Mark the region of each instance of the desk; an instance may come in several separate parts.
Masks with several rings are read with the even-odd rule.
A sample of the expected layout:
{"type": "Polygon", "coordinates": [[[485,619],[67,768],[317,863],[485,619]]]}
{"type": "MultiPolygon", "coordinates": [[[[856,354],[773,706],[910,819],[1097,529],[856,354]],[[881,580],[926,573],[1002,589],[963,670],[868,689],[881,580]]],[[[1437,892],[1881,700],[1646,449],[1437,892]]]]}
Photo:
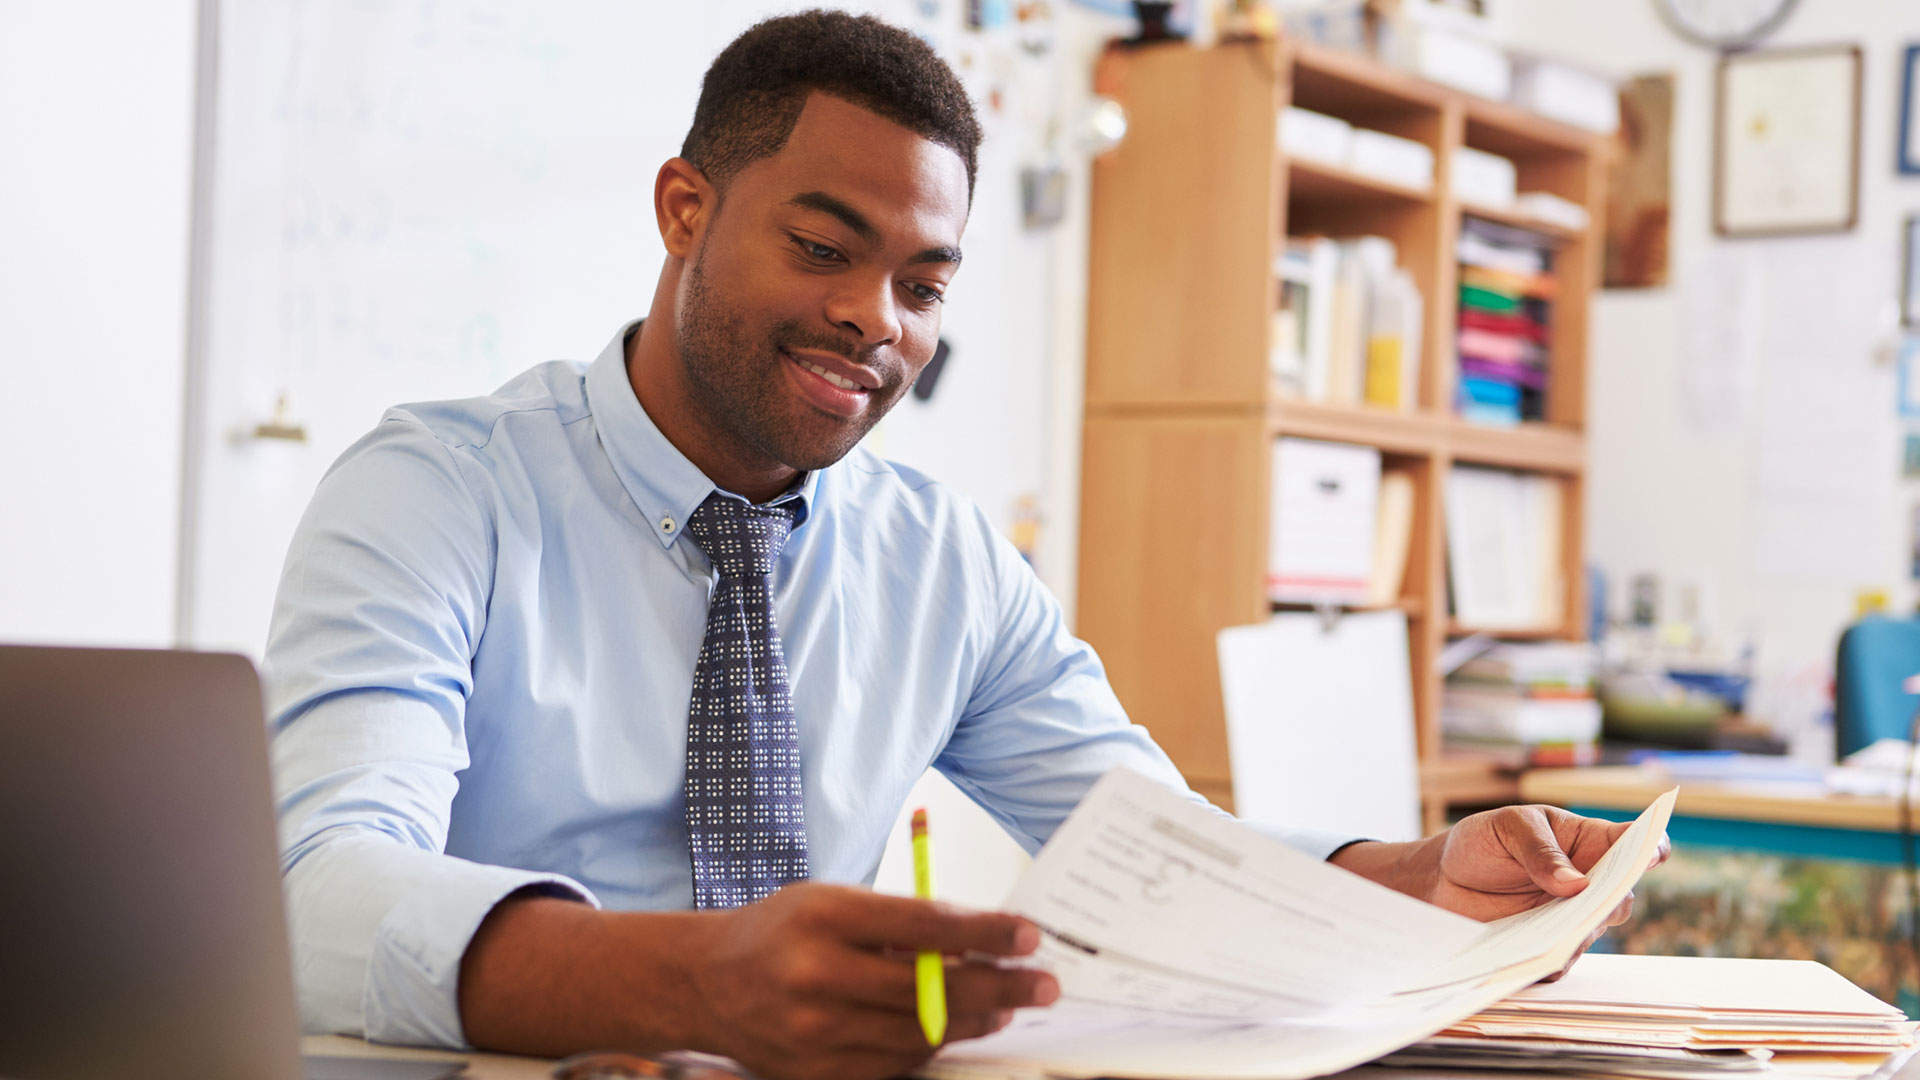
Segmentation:
{"type": "MultiPolygon", "coordinates": [[[[547,1080],[551,1062],[539,1059],[485,1054],[470,1054],[373,1046],[359,1039],[341,1036],[309,1036],[302,1039],[302,1052],[340,1056],[412,1057],[449,1061],[466,1060],[468,1067],[459,1080],[547,1080]]],[[[1391,1068],[1368,1065],[1337,1074],[1328,1080],[1568,1080],[1569,1074],[1508,1071],[1477,1073],[1466,1070],[1442,1070],[1426,1068],[1391,1068]]],[[[1920,1080],[1920,1054],[1901,1061],[1899,1068],[1889,1074],[1887,1080],[1920,1080]]]]}
{"type": "MultiPolygon", "coordinates": [[[[1743,849],[1790,856],[1845,859],[1895,865],[1903,864],[1899,799],[1815,794],[1798,785],[1713,782],[1684,782],[1668,832],[1675,843],[1743,849]]],[[[1675,783],[1654,767],[1603,766],[1586,768],[1533,770],[1522,775],[1519,792],[1524,801],[1548,803],[1593,816],[1628,820],[1675,783]]]]}
{"type": "MultiPolygon", "coordinates": [[[[1634,919],[1609,934],[1600,947],[1631,953],[1727,955],[1820,960],[1876,995],[1920,1017],[1920,1000],[1912,992],[1912,943],[1903,929],[1909,905],[1904,878],[1899,799],[1831,795],[1799,785],[1728,782],[1685,782],[1667,832],[1676,846],[1673,862],[1642,880],[1634,919]]],[[[1529,771],[1519,781],[1523,799],[1559,805],[1587,815],[1619,820],[1632,817],[1673,783],[1659,770],[1639,766],[1529,771]]]]}
{"type": "Polygon", "coordinates": [[[513,1056],[416,1049],[372,1045],[360,1039],[343,1036],[307,1036],[302,1039],[301,1050],[307,1054],[339,1056],[367,1056],[387,1058],[410,1058],[424,1060],[467,1061],[468,1067],[460,1080],[548,1080],[552,1063],[546,1060],[513,1056]]]}

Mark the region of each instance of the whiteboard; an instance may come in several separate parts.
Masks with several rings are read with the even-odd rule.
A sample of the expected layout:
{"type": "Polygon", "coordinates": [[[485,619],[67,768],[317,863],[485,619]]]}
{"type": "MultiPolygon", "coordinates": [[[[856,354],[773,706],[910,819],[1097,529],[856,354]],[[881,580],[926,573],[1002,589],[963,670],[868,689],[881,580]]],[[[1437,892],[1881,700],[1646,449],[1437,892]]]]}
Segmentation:
{"type": "MultiPolygon", "coordinates": [[[[792,6],[759,0],[711,0],[695,4],[593,0],[231,0],[219,4],[212,107],[211,148],[200,166],[211,193],[198,238],[206,268],[197,286],[201,344],[190,363],[189,493],[183,513],[181,642],[260,655],[286,544],[322,472],[393,403],[484,394],[535,362],[593,358],[623,322],[646,312],[662,256],[649,200],[658,164],[678,152],[709,59],[751,22],[792,6]],[[251,438],[282,395],[305,443],[251,438]]],[[[996,90],[999,107],[981,112],[987,135],[961,271],[944,310],[952,357],[932,402],[907,399],[869,440],[878,452],[924,469],[976,499],[1005,528],[1020,496],[1043,488],[1052,234],[1024,230],[1019,219],[1018,170],[1038,153],[1059,94],[1059,50],[1035,57],[1008,30],[965,31],[959,1],[896,0],[857,6],[921,33],[957,66],[980,101],[996,90]]]]}

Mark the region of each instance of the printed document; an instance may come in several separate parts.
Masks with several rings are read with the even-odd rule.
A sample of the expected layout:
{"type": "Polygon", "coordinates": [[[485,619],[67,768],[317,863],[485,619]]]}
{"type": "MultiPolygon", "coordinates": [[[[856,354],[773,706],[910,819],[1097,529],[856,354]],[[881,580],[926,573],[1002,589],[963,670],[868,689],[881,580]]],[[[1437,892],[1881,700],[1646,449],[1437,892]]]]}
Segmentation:
{"type": "Polygon", "coordinates": [[[924,1071],[935,1078],[1000,1076],[1261,1078],[1280,1080],[1318,1076],[1360,1064],[1428,1036],[1563,967],[1654,860],[1677,792],[1663,794],[1594,867],[1583,892],[1506,919],[1481,924],[1393,891],[1293,849],[1127,769],[1115,769],[1100,780],[1039,855],[1004,906],[1043,927],[1043,945],[1032,961],[1060,978],[1063,999],[1051,1009],[1023,1010],[1008,1029],[948,1048],[924,1071]]]}

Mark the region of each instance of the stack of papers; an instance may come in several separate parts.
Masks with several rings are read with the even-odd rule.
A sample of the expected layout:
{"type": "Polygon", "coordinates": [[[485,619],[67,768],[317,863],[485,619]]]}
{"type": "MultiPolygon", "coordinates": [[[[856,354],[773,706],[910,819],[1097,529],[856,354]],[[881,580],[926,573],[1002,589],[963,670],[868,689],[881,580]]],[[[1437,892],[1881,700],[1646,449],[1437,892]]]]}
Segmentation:
{"type": "Polygon", "coordinates": [[[948,1046],[922,1073],[937,1077],[1189,1077],[1297,1080],[1350,1068],[1442,1031],[1564,966],[1654,860],[1676,793],[1662,795],[1593,868],[1583,892],[1506,919],[1482,924],[1403,895],[1288,847],[1231,818],[1123,768],[1101,779],[1037,857],[1004,906],[1041,926],[1044,944],[1032,960],[1060,978],[1063,999],[1050,1009],[1023,1010],[1011,1026],[987,1038],[948,1046]]]}
{"type": "Polygon", "coordinates": [[[1810,961],[1596,955],[1583,958],[1561,982],[1535,985],[1446,1029],[1442,1034],[1385,1059],[1390,1064],[1569,1070],[1638,1076],[1688,1078],[1739,1072],[1855,1080],[1869,1076],[1912,1048],[1915,1026],[1897,1009],[1880,1001],[1822,964],[1810,961]]]}

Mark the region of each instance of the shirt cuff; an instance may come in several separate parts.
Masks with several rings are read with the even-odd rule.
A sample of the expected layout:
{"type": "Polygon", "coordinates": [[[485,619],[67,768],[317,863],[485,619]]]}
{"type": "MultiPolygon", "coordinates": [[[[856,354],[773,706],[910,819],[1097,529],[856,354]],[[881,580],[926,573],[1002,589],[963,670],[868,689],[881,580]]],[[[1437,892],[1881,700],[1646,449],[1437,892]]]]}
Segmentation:
{"type": "Polygon", "coordinates": [[[1355,836],[1351,834],[1329,832],[1318,830],[1290,829],[1250,822],[1244,822],[1261,833],[1286,845],[1320,860],[1325,861],[1342,848],[1358,842],[1366,842],[1368,838],[1355,836]]]}
{"type": "Polygon", "coordinates": [[[566,877],[449,859],[445,859],[431,883],[415,889],[388,911],[377,928],[364,988],[363,1011],[366,1037],[371,1041],[407,1045],[468,1047],[459,1015],[458,990],[461,961],[471,940],[491,910],[510,896],[527,890],[599,906],[591,892],[566,877]]]}

